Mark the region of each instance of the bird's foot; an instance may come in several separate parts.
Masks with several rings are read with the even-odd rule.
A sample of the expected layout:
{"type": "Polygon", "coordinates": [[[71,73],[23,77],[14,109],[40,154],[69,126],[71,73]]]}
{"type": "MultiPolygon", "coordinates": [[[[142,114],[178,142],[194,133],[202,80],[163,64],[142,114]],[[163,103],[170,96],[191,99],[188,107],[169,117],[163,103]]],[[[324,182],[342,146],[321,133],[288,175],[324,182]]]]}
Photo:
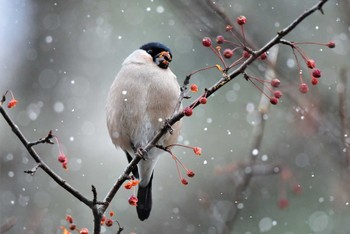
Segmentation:
{"type": "Polygon", "coordinates": [[[142,147],[138,147],[140,148],[137,148],[136,152],[136,156],[141,157],[141,159],[146,160],[148,160],[144,157],[147,153],[147,151],[142,147]]]}
{"type": "Polygon", "coordinates": [[[169,121],[171,120],[167,118],[166,120],[165,118],[165,126],[167,127],[170,134],[173,134],[174,130],[170,124],[169,121]]]}

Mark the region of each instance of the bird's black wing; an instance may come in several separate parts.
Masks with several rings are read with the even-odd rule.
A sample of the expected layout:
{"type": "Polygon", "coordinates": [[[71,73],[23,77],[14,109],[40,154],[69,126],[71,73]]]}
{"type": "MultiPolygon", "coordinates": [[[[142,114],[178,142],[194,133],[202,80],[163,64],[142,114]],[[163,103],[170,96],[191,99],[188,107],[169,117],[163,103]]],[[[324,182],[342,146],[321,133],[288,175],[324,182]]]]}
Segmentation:
{"type": "MultiPolygon", "coordinates": [[[[133,169],[132,172],[133,176],[137,178],[138,180],[139,178],[139,176],[137,164],[133,169]]],[[[131,156],[126,150],[125,152],[129,163],[131,162],[133,158],[131,156]]]]}

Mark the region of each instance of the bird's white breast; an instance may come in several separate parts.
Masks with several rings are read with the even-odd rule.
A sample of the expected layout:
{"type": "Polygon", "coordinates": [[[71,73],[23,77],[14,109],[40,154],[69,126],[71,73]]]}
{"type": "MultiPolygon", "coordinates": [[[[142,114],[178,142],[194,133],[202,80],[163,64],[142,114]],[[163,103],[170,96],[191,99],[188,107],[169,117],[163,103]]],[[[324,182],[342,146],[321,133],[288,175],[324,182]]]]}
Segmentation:
{"type": "MultiPolygon", "coordinates": [[[[180,91],[176,76],[168,69],[159,68],[152,60],[151,56],[142,50],[137,50],[125,59],[120,71],[114,81],[109,92],[106,109],[107,111],[107,124],[110,135],[114,144],[129,152],[133,152],[132,145],[137,148],[146,145],[149,141],[164,124],[165,118],[170,118],[178,101],[180,91]]],[[[175,143],[179,134],[180,125],[179,123],[174,126],[175,130],[173,135],[168,135],[162,138],[161,144],[167,145],[175,143]]]]}

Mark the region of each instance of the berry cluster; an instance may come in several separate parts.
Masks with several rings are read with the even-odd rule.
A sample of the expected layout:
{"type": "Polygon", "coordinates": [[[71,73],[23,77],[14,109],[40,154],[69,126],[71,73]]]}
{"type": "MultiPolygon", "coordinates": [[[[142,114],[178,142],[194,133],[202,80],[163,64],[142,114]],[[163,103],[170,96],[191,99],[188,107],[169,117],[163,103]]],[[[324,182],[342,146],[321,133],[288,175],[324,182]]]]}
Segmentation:
{"type": "Polygon", "coordinates": [[[70,230],[71,231],[75,231],[80,234],[89,234],[89,230],[86,228],[80,228],[82,229],[77,228],[77,226],[74,222],[73,217],[70,215],[66,215],[66,218],[65,218],[68,223],[69,226],[68,229],[66,227],[62,226],[60,227],[63,232],[62,234],[71,234],[70,230]]]}
{"type": "Polygon", "coordinates": [[[130,190],[132,188],[134,188],[133,190],[133,194],[129,197],[128,201],[131,206],[137,206],[138,200],[138,199],[135,195],[136,191],[135,191],[135,187],[139,184],[140,181],[133,178],[133,177],[132,175],[132,179],[125,184],[124,187],[125,189],[130,190]]]}
{"type": "Polygon", "coordinates": [[[196,156],[197,155],[201,155],[202,151],[203,150],[199,147],[195,147],[179,144],[174,144],[166,147],[165,146],[165,151],[169,153],[174,161],[176,165],[177,170],[180,180],[180,181],[183,185],[187,185],[188,183],[187,179],[183,177],[179,167],[179,164],[185,171],[187,176],[190,178],[194,177],[195,175],[194,171],[187,168],[173,153],[170,149],[171,148],[174,146],[179,146],[192,149],[196,156]]]}
{"type": "MultiPolygon", "coordinates": [[[[216,40],[217,46],[214,47],[212,41],[209,37],[204,37],[202,40],[202,45],[211,49],[219,59],[223,67],[219,65],[211,66],[194,72],[193,74],[199,71],[210,69],[216,67],[219,71],[223,73],[224,77],[227,76],[227,72],[232,68],[240,64],[245,60],[256,54],[256,52],[247,46],[244,30],[244,26],[247,22],[246,16],[239,16],[236,20],[237,25],[241,28],[241,40],[233,31],[234,27],[231,25],[226,25],[226,31],[229,32],[234,39],[234,41],[227,39],[222,35],[217,35],[216,40]],[[240,56],[228,65],[225,59],[231,59],[238,49],[242,51],[240,56]],[[230,48],[225,48],[222,53],[222,47],[225,43],[230,48]]],[[[312,85],[317,85],[321,76],[321,70],[317,68],[314,60],[309,58],[299,45],[304,44],[314,44],[328,47],[329,48],[335,48],[335,42],[331,41],[327,43],[307,42],[291,42],[281,39],[279,43],[289,45],[292,49],[298,67],[300,80],[299,89],[300,93],[307,93],[309,90],[309,86],[303,79],[302,70],[298,58],[297,53],[301,56],[309,70],[312,85]]],[[[255,87],[264,95],[269,99],[271,104],[276,105],[282,96],[282,92],[279,90],[274,90],[281,84],[277,78],[270,81],[251,76],[243,72],[245,80],[252,82],[255,87]]],[[[264,51],[259,57],[260,60],[267,60],[268,54],[264,51]]],[[[190,116],[193,112],[190,110],[185,108],[185,115],[190,116]]]]}

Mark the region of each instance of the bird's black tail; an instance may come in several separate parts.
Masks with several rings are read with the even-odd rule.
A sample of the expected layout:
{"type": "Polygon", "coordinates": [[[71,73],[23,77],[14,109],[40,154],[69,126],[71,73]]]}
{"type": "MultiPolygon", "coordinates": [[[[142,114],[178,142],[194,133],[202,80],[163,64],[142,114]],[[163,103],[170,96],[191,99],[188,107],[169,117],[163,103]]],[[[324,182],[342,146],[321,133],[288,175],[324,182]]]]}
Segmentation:
{"type": "Polygon", "coordinates": [[[148,184],[146,187],[143,187],[139,186],[138,191],[137,197],[138,199],[137,210],[138,216],[141,221],[143,221],[149,217],[151,211],[152,205],[152,188],[153,172],[152,175],[148,184]]]}

